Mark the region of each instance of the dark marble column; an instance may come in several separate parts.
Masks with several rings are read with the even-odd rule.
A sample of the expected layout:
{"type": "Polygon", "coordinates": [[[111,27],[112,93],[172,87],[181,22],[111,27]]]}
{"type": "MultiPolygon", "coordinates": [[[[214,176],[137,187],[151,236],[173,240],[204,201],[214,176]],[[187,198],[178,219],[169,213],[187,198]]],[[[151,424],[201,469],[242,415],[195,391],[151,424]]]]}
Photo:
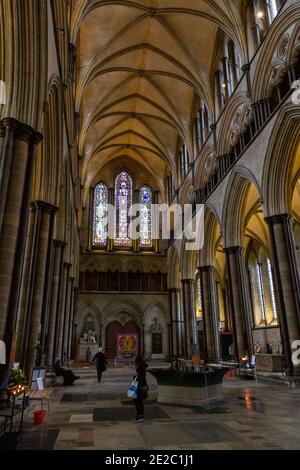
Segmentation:
{"type": "Polygon", "coordinates": [[[19,363],[21,361],[22,347],[22,343],[24,336],[25,327],[25,323],[24,319],[26,306],[27,294],[30,273],[30,269],[32,262],[32,247],[35,229],[36,209],[34,202],[30,208],[29,219],[27,233],[26,246],[23,267],[22,280],[20,292],[20,296],[18,309],[17,324],[17,329],[18,335],[17,342],[16,359],[19,363]]]}
{"type": "Polygon", "coordinates": [[[62,280],[62,285],[60,299],[60,306],[58,314],[58,318],[56,332],[56,340],[57,338],[56,344],[55,357],[59,358],[63,361],[63,345],[65,324],[66,312],[66,303],[68,288],[69,274],[70,268],[70,264],[64,263],[63,269],[62,280]]]}
{"type": "Polygon", "coordinates": [[[288,214],[283,214],[266,218],[269,230],[276,289],[278,294],[279,306],[279,317],[282,335],[283,346],[286,357],[288,372],[294,375],[300,375],[300,367],[292,364],[292,348],[293,342],[300,339],[300,290],[299,269],[295,245],[293,229],[294,218],[288,214]]]}
{"type": "Polygon", "coordinates": [[[40,201],[34,202],[35,208],[35,221],[31,252],[31,262],[29,272],[25,307],[24,318],[24,324],[21,359],[21,363],[27,372],[37,363],[40,363],[42,326],[43,314],[43,304],[45,291],[46,277],[49,258],[48,254],[49,246],[49,241],[52,240],[53,232],[53,219],[57,209],[53,206],[47,203],[40,201]]]}
{"type": "Polygon", "coordinates": [[[72,330],[73,316],[73,287],[74,279],[70,277],[69,277],[67,294],[66,301],[66,305],[65,324],[64,328],[63,351],[63,355],[65,359],[65,362],[69,362],[69,338],[71,334],[72,330]]]}
{"type": "Polygon", "coordinates": [[[55,339],[55,329],[57,317],[57,313],[59,308],[58,302],[59,298],[59,293],[60,279],[61,267],[63,263],[63,258],[65,243],[60,241],[55,240],[53,243],[54,247],[53,248],[54,251],[53,256],[53,271],[51,291],[51,295],[49,301],[49,318],[47,335],[46,346],[46,363],[49,369],[55,361],[54,353],[55,339]]]}
{"type": "Polygon", "coordinates": [[[184,336],[185,352],[185,356],[190,359],[192,356],[197,354],[197,348],[198,344],[197,335],[196,323],[195,304],[193,284],[193,279],[188,279],[186,280],[182,280],[183,290],[183,302],[184,324],[184,336]]]}
{"type": "Polygon", "coordinates": [[[208,266],[204,267],[200,267],[199,271],[201,274],[201,286],[203,306],[203,317],[205,341],[205,356],[206,362],[211,362],[209,363],[218,362],[221,358],[220,338],[219,323],[218,300],[215,278],[215,268],[212,266],[208,266]]]}
{"type": "Polygon", "coordinates": [[[69,329],[70,323],[70,319],[71,297],[71,283],[70,276],[68,279],[67,286],[65,302],[65,313],[63,331],[62,353],[63,362],[65,363],[68,362],[67,352],[68,346],[69,329]]]}
{"type": "Polygon", "coordinates": [[[181,327],[179,307],[179,289],[174,288],[169,290],[169,294],[170,316],[171,320],[170,331],[170,341],[171,347],[170,354],[172,357],[176,357],[182,355],[182,352],[180,346],[180,331],[181,327]]]}
{"type": "MultiPolygon", "coordinates": [[[[77,315],[77,289],[78,288],[74,287],[73,294],[73,317],[72,330],[72,334],[70,340],[70,358],[72,359],[76,359],[76,353],[77,355],[76,346],[76,333],[77,325],[75,321],[75,319],[77,315]]],[[[97,335],[98,345],[100,341],[100,334],[98,331],[97,335]]]]}
{"type": "Polygon", "coordinates": [[[244,249],[241,247],[233,247],[224,249],[227,259],[229,296],[232,313],[232,318],[233,334],[235,350],[236,360],[240,361],[242,357],[247,353],[250,357],[253,353],[252,326],[251,315],[252,317],[251,297],[249,288],[249,284],[246,266],[244,249]]]}
{"type": "Polygon", "coordinates": [[[41,364],[44,365],[46,364],[46,343],[49,325],[49,319],[51,303],[52,293],[52,289],[54,270],[54,262],[56,261],[54,257],[55,254],[53,238],[54,230],[55,216],[58,209],[54,208],[51,212],[49,231],[48,246],[47,252],[46,267],[44,289],[42,311],[41,326],[41,336],[40,340],[41,348],[41,364]]]}
{"type": "Polygon", "coordinates": [[[30,203],[30,194],[36,145],[41,141],[42,136],[30,127],[10,118],[5,118],[0,123],[0,138],[2,145],[0,163],[0,338],[4,338],[6,344],[7,358],[11,361],[15,360],[11,353],[15,347],[15,342],[18,306],[22,279],[23,262],[26,240],[26,236],[30,203]]]}

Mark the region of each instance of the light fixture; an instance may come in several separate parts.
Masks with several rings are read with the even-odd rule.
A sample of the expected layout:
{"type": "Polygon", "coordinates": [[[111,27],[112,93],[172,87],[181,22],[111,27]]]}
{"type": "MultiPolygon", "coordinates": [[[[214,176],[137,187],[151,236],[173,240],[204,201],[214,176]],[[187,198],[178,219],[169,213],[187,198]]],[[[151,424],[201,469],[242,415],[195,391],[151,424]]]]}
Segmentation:
{"type": "Polygon", "coordinates": [[[258,19],[262,20],[264,16],[264,13],[261,11],[260,10],[257,14],[258,19]]]}

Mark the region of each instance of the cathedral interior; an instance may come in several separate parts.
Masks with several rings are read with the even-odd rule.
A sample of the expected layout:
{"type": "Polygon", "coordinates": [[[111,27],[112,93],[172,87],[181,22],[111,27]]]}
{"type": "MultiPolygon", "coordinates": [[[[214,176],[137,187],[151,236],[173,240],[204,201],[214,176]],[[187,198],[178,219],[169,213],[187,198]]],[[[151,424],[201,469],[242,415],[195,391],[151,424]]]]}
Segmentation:
{"type": "MultiPolygon", "coordinates": [[[[50,408],[43,431],[34,423],[32,411],[41,405],[34,399],[15,447],[22,449],[193,449],[197,450],[300,449],[300,1],[295,0],[0,0],[0,391],[8,385],[15,370],[20,370],[28,387],[34,371],[44,370],[50,408]],[[130,423],[131,409],[125,398],[133,369],[132,359],[139,353],[153,369],[166,371],[170,365],[194,374],[201,370],[225,370],[222,385],[223,402],[215,408],[184,406],[174,400],[174,384],[161,392],[158,379],[148,373],[149,398],[146,402],[144,425],[130,423]],[[167,237],[163,217],[156,220],[152,207],[181,208],[180,229],[184,229],[184,208],[189,208],[192,216],[201,211],[202,245],[191,245],[186,234],[178,238],[176,213],[170,214],[167,237]],[[70,390],[52,376],[55,362],[81,376],[70,390]],[[92,360],[100,345],[109,363],[99,386],[92,360]],[[138,205],[139,237],[133,237],[131,206],[138,205]],[[108,231],[107,214],[113,207],[113,231],[108,231]],[[159,393],[169,393],[167,404],[158,402],[159,393]]],[[[8,434],[0,406],[0,436],[8,434]]]]}

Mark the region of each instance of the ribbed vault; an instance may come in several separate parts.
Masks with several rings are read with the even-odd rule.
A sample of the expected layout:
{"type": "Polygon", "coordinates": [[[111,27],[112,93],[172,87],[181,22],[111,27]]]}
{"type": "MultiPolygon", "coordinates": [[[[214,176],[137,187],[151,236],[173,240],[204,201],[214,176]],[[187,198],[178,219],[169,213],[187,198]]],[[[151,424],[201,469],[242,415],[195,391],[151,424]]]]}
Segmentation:
{"type": "Polygon", "coordinates": [[[71,25],[71,40],[77,48],[79,71],[76,93],[76,109],[80,114],[80,146],[79,151],[83,158],[82,173],[82,182],[86,189],[101,168],[111,160],[127,154],[130,158],[142,163],[161,186],[167,173],[176,169],[176,152],[179,136],[193,155],[193,108],[196,95],[203,98],[212,116],[214,112],[213,93],[213,66],[218,34],[221,29],[234,40],[246,62],[246,51],[242,21],[244,4],[243,0],[142,0],[138,1],[120,0],[77,0],[72,14],[71,25]]]}

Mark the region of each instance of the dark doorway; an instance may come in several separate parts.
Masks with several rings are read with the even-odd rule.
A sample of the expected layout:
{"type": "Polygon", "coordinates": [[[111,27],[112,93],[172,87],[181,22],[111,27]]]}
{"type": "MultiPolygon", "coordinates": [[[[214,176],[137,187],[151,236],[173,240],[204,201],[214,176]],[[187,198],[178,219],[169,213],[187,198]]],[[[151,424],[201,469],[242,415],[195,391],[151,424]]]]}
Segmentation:
{"type": "Polygon", "coordinates": [[[126,333],[133,334],[138,334],[139,353],[140,351],[140,329],[135,321],[130,321],[123,326],[119,322],[115,321],[107,325],[105,332],[105,354],[108,359],[115,359],[117,355],[117,335],[126,333]]]}

